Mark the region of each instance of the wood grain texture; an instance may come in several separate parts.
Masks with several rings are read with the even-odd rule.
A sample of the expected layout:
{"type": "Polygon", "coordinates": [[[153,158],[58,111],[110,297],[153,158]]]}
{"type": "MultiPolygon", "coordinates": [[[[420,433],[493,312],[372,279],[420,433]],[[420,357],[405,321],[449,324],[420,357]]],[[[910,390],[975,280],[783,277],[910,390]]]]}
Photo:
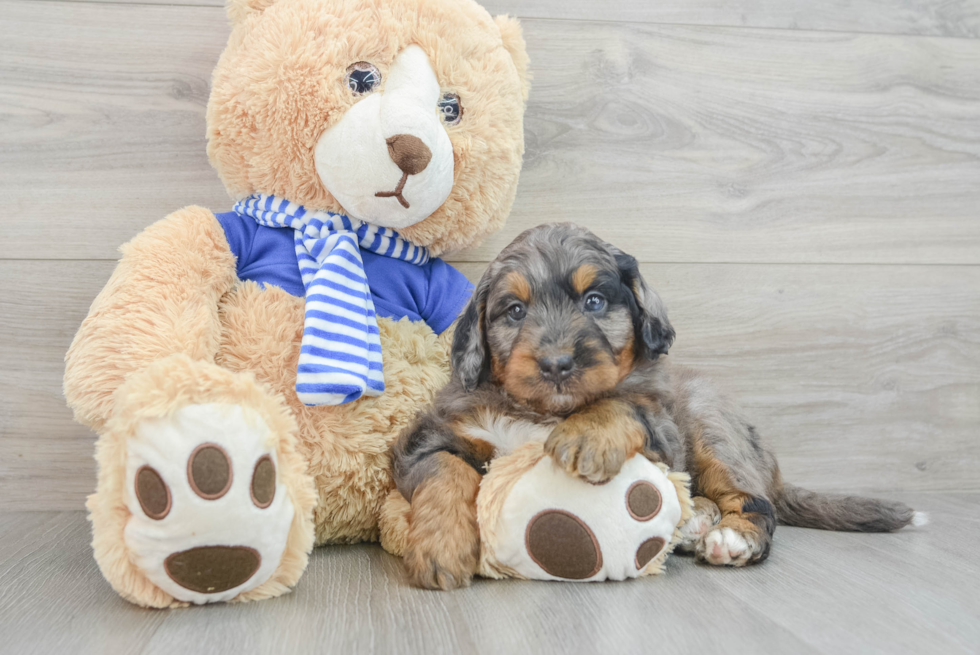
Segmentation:
{"type": "MultiPolygon", "coordinates": [[[[980,456],[977,427],[980,422],[980,271],[977,267],[645,264],[642,272],[666,300],[678,337],[670,359],[702,370],[739,400],[778,454],[786,479],[822,490],[980,490],[976,469],[980,456]]],[[[94,487],[93,435],[72,421],[61,394],[62,358],[90,303],[110,275],[114,262],[0,261],[0,279],[12,281],[11,289],[0,299],[0,330],[9,337],[0,348],[0,509],[77,509],[94,487]]],[[[473,281],[479,278],[485,264],[457,264],[473,281]]]]}
{"type": "MultiPolygon", "coordinates": [[[[617,21],[635,23],[648,22],[652,23],[769,28],[801,30],[858,32],[980,38],[980,3],[976,0],[840,0],[817,2],[806,0],[746,0],[739,2],[728,0],[685,0],[669,2],[652,2],[648,0],[569,0],[561,3],[550,0],[483,0],[479,2],[492,14],[506,13],[524,19],[539,18],[562,20],[617,21]]],[[[200,6],[222,6],[222,0],[184,0],[181,4],[200,6]]],[[[168,4],[170,0],[145,0],[151,4],[168,4]]],[[[111,2],[127,2],[131,0],[107,0],[111,2]]]]}
{"type": "Polygon", "coordinates": [[[471,588],[446,594],[408,588],[399,562],[376,546],[334,546],[316,550],[294,593],[271,601],[167,611],[139,610],[117,597],[101,577],[89,552],[89,528],[81,512],[0,514],[0,623],[4,628],[1,653],[235,653],[250,652],[298,654],[332,652],[383,653],[542,653],[645,652],[668,643],[672,652],[787,653],[842,655],[873,652],[901,654],[972,653],[980,634],[980,600],[974,592],[980,572],[968,548],[980,537],[980,523],[963,519],[964,514],[977,515],[980,499],[977,494],[905,494],[900,498],[932,513],[932,526],[883,535],[851,535],[779,527],[770,559],[763,565],[741,570],[709,568],[677,555],[668,561],[666,575],[627,582],[589,584],[477,580],[471,588]]]}
{"type": "MultiPolygon", "coordinates": [[[[980,263],[980,40],[530,19],[523,22],[536,77],[526,121],[528,152],[517,202],[507,228],[458,260],[486,261],[525,227],[549,220],[571,220],[593,227],[612,240],[631,242],[645,261],[678,262],[980,263]]],[[[0,258],[114,258],[116,246],[161,216],[190,203],[225,211],[231,204],[205,158],[203,117],[210,73],[229,30],[222,9],[215,7],[3,1],[0,52],[0,112],[4,147],[0,154],[0,193],[15,212],[32,219],[0,222],[0,258]]]]}

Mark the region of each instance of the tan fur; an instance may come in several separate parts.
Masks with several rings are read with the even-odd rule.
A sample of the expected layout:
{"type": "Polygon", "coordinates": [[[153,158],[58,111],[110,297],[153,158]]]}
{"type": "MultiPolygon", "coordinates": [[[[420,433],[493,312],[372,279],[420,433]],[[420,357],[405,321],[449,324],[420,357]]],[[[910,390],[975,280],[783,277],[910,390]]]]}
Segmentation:
{"type": "Polygon", "coordinates": [[[616,361],[618,377],[617,383],[621,381],[632,372],[635,364],[634,337],[632,333],[628,334],[626,345],[621,350],[617,356],[616,361]]]}
{"type": "Polygon", "coordinates": [[[409,515],[411,511],[411,506],[396,488],[391,490],[381,509],[379,516],[380,544],[387,552],[397,557],[402,557],[406,550],[409,526],[409,515]]]}
{"type": "Polygon", "coordinates": [[[539,366],[536,354],[526,341],[522,339],[516,343],[505,366],[502,366],[495,357],[492,361],[492,366],[495,377],[501,381],[503,387],[516,398],[529,399],[537,395],[535,389],[537,378],[539,374],[539,366]]]}
{"type": "Polygon", "coordinates": [[[518,272],[514,271],[509,273],[504,281],[504,288],[518,299],[525,303],[530,303],[532,298],[531,289],[529,284],[527,278],[518,272]]]}
{"type": "Polygon", "coordinates": [[[439,453],[434,458],[438,469],[417,488],[413,496],[404,555],[405,564],[412,583],[420,587],[447,590],[468,585],[477,569],[480,545],[476,511],[476,500],[481,478],[480,474],[461,460],[447,453],[439,453]]]}
{"type": "Polygon", "coordinates": [[[723,515],[732,512],[741,513],[742,504],[749,496],[741,491],[733,481],[727,466],[715,457],[699,438],[695,434],[693,451],[695,465],[698,471],[699,492],[706,497],[715,502],[723,515]]]}
{"type": "Polygon", "coordinates": [[[225,299],[221,307],[222,345],[216,362],[232,371],[252,371],[257,378],[284,396],[300,427],[296,447],[307,462],[318,492],[315,516],[317,545],[379,539],[377,516],[392,484],[388,466],[388,447],[414,417],[419,408],[429,403],[435,392],[450,380],[447,346],[425,324],[379,318],[378,322],[384,356],[386,391],[382,395],[339,406],[306,407],[298,399],[294,391],[303,323],[304,301],[276,288],[263,290],[255,283],[243,283],[225,299]]]}
{"type": "Polygon", "coordinates": [[[102,572],[118,593],[131,602],[150,607],[167,607],[181,604],[151,583],[133,563],[125,547],[124,530],[130,514],[125,502],[126,440],[135,435],[138,425],[148,419],[166,417],[187,404],[212,402],[237,403],[257,413],[270,428],[270,445],[276,449],[279,475],[286,487],[295,512],[281,563],[269,580],[235,600],[254,600],[281,595],[294,585],[305,568],[312,544],[312,515],[315,495],[303,458],[294,449],[296,424],[281,398],[271,395],[249,374],[236,375],[212,364],[193,360],[183,355],[174,355],[157,362],[130,378],[117,393],[111,417],[97,444],[96,457],[99,468],[98,488],[87,503],[93,525],[93,550],[102,572]]]}
{"type": "Polygon", "coordinates": [[[448,130],[454,153],[454,186],[448,200],[428,219],[398,232],[415,244],[429,246],[434,255],[470,246],[502,226],[514,200],[523,151],[523,113],[528,84],[527,57],[517,21],[503,17],[494,21],[474,0],[275,0],[235,0],[228,7],[235,27],[214,73],[208,111],[208,155],[232,196],[241,198],[257,191],[285,197],[310,209],[343,211],[320,182],[314,166],[314,146],[323,132],[333,126],[357,100],[342,85],[346,68],[355,61],[369,61],[380,69],[383,80],[394,57],[409,44],[419,45],[426,53],[442,86],[460,95],[466,118],[448,130]]]}
{"type": "Polygon", "coordinates": [[[236,284],[235,263],[220,225],[208,210],[192,206],[180,210],[148,228],[129,243],[121,247],[122,257],[106,286],[94,300],[66,355],[64,393],[77,421],[99,432],[110,415],[114,393],[128,376],[164,357],[178,352],[202,361],[213,361],[219,347],[220,331],[217,301],[236,284]]]}
{"type": "Polygon", "coordinates": [[[751,497],[739,489],[733,480],[728,467],[714,456],[697,433],[693,439],[694,447],[693,451],[695,466],[699,472],[698,477],[699,493],[711,500],[716,504],[722,516],[715,528],[730,528],[736,531],[750,544],[750,548],[754,551],[763,535],[759,526],[743,517],[743,504],[751,497]]]}
{"type": "Polygon", "coordinates": [[[598,271],[594,265],[588,264],[584,264],[576,269],[572,276],[572,287],[579,295],[584,294],[595,279],[598,271]]]}
{"type": "Polygon", "coordinates": [[[619,400],[609,399],[597,402],[577,412],[558,424],[545,443],[544,451],[569,474],[582,477],[593,483],[600,483],[608,480],[618,473],[625,461],[641,450],[644,446],[646,435],[644,428],[637,420],[629,404],[619,400]]]}
{"type": "Polygon", "coordinates": [[[521,25],[517,19],[506,15],[495,16],[494,21],[500,30],[503,44],[510,54],[521,79],[522,99],[526,103],[528,99],[532,74],[529,68],[529,59],[522,33],[521,25]]]}
{"type": "MultiPolygon", "coordinates": [[[[574,392],[577,405],[581,405],[602,394],[610,391],[615,388],[620,379],[621,367],[619,362],[615,360],[605,351],[597,351],[597,355],[601,359],[586,370],[581,377],[580,382],[574,392]]],[[[588,345],[594,346],[598,345],[593,341],[586,341],[588,345]]]]}

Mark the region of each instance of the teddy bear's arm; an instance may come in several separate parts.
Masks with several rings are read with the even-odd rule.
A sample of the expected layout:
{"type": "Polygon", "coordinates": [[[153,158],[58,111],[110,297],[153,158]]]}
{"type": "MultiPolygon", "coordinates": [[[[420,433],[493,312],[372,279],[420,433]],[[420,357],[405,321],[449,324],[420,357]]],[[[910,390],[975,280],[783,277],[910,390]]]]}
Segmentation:
{"type": "Polygon", "coordinates": [[[151,226],[121,248],[122,257],[106,286],[95,299],[66,356],[65,396],[77,420],[98,431],[108,418],[114,392],[129,375],[166,356],[181,353],[195,359],[213,362],[221,340],[217,301],[237,283],[236,266],[222,227],[210,211],[192,206],[177,211],[151,226]]]}

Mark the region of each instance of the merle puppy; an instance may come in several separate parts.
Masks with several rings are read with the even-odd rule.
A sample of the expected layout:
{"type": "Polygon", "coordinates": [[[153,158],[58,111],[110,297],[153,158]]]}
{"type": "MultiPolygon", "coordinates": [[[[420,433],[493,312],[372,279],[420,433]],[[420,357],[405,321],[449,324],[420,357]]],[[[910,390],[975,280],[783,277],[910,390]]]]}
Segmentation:
{"type": "Polygon", "coordinates": [[[912,522],[917,513],[903,504],[863,498],[816,494],[783,482],[775,458],[739,409],[716,392],[704,378],[664,360],[675,334],[660,298],[642,279],[635,259],[573,224],[552,224],[529,229],[512,242],[487,269],[457,326],[452,351],[453,379],[393,446],[393,473],[400,493],[411,503],[406,564],[413,582],[422,587],[447,589],[467,585],[476,569],[480,549],[475,500],[486,463],[530,438],[544,440],[546,453],[569,474],[599,484],[616,475],[626,460],[638,452],[691,475],[696,514],[683,529],[687,548],[708,564],[739,566],[763,561],[768,555],[776,523],[822,529],[875,532],[896,530],[912,522]]]}

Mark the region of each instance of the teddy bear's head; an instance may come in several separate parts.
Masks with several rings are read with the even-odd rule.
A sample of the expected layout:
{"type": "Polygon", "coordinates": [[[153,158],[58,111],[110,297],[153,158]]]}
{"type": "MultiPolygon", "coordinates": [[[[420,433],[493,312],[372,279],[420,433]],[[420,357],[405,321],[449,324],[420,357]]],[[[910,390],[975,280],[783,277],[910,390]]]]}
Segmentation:
{"type": "Polygon", "coordinates": [[[528,91],[527,55],[517,21],[507,17],[494,18],[472,0],[229,0],[233,32],[215,71],[207,115],[209,157],[232,195],[239,198],[255,193],[273,194],[312,209],[332,211],[395,230],[414,243],[429,247],[434,254],[470,246],[502,225],[514,200],[523,151],[523,113],[528,91]]]}

